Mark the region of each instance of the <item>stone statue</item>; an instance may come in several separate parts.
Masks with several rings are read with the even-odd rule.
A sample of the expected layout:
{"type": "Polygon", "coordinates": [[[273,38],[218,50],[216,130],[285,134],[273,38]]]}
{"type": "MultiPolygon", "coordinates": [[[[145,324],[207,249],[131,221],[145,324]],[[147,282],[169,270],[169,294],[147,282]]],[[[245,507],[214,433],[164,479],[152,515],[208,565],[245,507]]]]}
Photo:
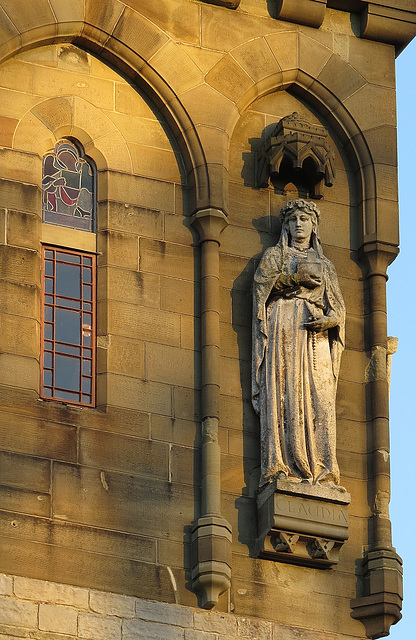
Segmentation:
{"type": "Polygon", "coordinates": [[[256,271],[254,279],[253,322],[252,400],[254,408],[260,417],[261,437],[261,469],[260,488],[275,479],[337,487],[339,483],[339,470],[336,458],[336,430],[335,397],[345,332],[345,307],[334,266],[323,254],[318,231],[320,212],[315,203],[299,199],[287,203],[281,210],[282,231],[277,245],[266,250],[256,271]]]}

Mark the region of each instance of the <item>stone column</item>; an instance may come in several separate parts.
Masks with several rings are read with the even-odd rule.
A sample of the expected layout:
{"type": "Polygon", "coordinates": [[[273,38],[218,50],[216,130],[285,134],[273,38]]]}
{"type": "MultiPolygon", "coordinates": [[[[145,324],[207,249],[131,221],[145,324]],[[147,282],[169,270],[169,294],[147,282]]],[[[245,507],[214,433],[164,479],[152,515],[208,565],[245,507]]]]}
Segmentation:
{"type": "Polygon", "coordinates": [[[402,562],[392,545],[391,526],[389,515],[390,487],[389,434],[389,384],[387,368],[387,327],[386,294],[387,268],[399,252],[396,246],[374,242],[366,244],[362,247],[362,256],[368,267],[367,277],[369,288],[370,313],[369,318],[369,347],[371,351],[371,357],[367,380],[370,390],[371,401],[370,410],[371,443],[370,456],[370,481],[372,485],[372,515],[370,523],[370,539],[369,551],[364,555],[362,575],[364,596],[352,601],[353,617],[362,621],[370,638],[378,638],[388,635],[390,626],[401,619],[402,587],[402,562]]]}
{"type": "Polygon", "coordinates": [[[211,208],[199,211],[192,216],[192,223],[198,232],[201,249],[201,347],[202,387],[202,438],[201,461],[202,478],[201,497],[201,515],[195,523],[192,532],[192,574],[193,588],[200,595],[202,608],[212,608],[218,601],[219,596],[230,587],[231,573],[231,525],[221,516],[220,469],[220,450],[218,436],[220,381],[219,316],[219,236],[228,223],[226,216],[221,210],[211,208]]]}

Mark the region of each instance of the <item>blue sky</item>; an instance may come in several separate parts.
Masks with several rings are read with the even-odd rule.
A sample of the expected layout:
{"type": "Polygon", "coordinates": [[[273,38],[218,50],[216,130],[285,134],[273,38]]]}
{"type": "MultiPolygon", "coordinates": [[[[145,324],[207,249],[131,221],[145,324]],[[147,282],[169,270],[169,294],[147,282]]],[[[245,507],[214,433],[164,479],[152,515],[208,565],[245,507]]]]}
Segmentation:
{"type": "Polygon", "coordinates": [[[416,295],[412,292],[416,262],[412,261],[416,252],[415,207],[414,186],[416,182],[414,155],[416,147],[416,38],[398,57],[396,67],[397,79],[398,135],[399,161],[399,198],[401,243],[399,256],[389,268],[388,297],[388,334],[399,338],[399,349],[393,357],[390,410],[391,456],[392,485],[391,516],[393,527],[393,543],[404,562],[404,588],[403,619],[391,629],[391,640],[409,640],[415,636],[416,622],[416,553],[413,529],[416,523],[413,493],[415,485],[412,471],[416,469],[416,403],[416,393],[414,368],[416,364],[416,338],[413,327],[416,310],[416,295]]]}

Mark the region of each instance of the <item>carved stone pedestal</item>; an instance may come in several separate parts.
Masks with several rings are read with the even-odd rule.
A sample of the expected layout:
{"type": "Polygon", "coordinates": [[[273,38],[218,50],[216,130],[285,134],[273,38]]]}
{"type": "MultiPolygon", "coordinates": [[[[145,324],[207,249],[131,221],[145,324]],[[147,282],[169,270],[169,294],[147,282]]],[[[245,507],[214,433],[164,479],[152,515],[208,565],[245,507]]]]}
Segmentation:
{"type": "Polygon", "coordinates": [[[258,557],[294,564],[319,568],[329,568],[338,562],[339,550],[348,537],[348,506],[351,496],[345,492],[302,483],[296,484],[285,481],[275,481],[259,491],[257,499],[258,515],[258,557]]]}

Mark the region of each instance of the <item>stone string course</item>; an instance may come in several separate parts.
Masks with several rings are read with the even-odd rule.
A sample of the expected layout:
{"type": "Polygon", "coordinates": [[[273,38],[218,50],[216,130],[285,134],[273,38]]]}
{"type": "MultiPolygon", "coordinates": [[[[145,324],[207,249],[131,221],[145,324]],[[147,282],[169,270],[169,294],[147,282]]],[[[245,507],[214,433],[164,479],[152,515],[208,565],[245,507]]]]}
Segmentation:
{"type": "Polygon", "coordinates": [[[30,638],[36,640],[266,640],[316,640],[318,635],[320,640],[354,640],[353,636],[337,635],[280,625],[275,623],[222,613],[208,612],[184,606],[148,601],[126,596],[22,577],[0,574],[0,640],[15,640],[19,638],[30,638]]]}

